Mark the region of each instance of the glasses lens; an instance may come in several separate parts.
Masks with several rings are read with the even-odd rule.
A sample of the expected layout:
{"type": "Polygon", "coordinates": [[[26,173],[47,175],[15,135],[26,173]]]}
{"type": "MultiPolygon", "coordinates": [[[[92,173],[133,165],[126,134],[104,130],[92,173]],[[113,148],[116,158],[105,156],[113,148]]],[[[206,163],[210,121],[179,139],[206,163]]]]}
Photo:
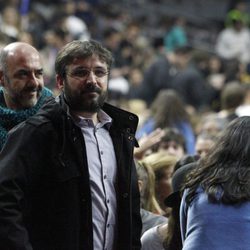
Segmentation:
{"type": "Polygon", "coordinates": [[[103,69],[95,69],[94,72],[95,76],[100,78],[106,75],[107,73],[108,72],[103,69]]]}
{"type": "MultiPolygon", "coordinates": [[[[70,74],[68,74],[72,77],[79,78],[83,79],[88,77],[91,71],[92,70],[84,69],[78,69],[74,71],[70,74]]],[[[101,78],[108,74],[108,71],[104,69],[98,68],[99,69],[94,69],[92,72],[94,73],[95,77],[100,78],[101,78]]]]}

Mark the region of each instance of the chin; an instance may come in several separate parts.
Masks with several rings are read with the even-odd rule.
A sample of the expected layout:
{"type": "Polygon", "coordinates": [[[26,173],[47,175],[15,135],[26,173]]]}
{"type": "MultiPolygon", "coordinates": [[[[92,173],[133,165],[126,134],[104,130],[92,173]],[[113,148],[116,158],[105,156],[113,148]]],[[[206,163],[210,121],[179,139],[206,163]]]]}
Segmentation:
{"type": "Polygon", "coordinates": [[[24,109],[25,108],[26,109],[31,108],[35,106],[37,104],[38,100],[37,98],[33,98],[29,100],[25,100],[27,101],[22,103],[24,104],[22,105],[24,109]]]}

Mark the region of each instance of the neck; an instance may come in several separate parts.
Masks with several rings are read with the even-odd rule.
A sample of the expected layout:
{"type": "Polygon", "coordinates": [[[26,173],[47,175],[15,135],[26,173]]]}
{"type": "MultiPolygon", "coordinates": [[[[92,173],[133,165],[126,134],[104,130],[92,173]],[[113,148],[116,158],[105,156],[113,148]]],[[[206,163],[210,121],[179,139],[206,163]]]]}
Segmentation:
{"type": "Polygon", "coordinates": [[[74,112],[75,115],[83,117],[89,119],[91,119],[95,125],[99,122],[98,117],[96,111],[95,113],[83,112],[74,112]]]}

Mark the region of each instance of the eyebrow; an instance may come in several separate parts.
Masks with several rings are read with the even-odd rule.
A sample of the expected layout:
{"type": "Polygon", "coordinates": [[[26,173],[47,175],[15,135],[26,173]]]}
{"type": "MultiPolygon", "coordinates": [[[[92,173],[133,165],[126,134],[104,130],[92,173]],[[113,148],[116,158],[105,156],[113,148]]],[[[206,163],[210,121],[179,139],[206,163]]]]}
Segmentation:
{"type": "Polygon", "coordinates": [[[35,69],[31,69],[21,68],[17,70],[14,74],[18,74],[23,72],[28,73],[32,72],[33,71],[37,73],[38,72],[39,73],[43,73],[44,72],[43,68],[35,69]]]}

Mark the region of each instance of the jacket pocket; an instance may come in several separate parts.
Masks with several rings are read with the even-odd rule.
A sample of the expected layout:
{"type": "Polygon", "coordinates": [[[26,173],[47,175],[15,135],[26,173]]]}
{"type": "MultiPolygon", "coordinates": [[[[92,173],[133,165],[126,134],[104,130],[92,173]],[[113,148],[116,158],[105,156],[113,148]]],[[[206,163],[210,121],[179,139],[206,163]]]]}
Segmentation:
{"type": "Polygon", "coordinates": [[[81,173],[80,173],[78,164],[73,160],[71,160],[63,156],[61,156],[59,155],[55,160],[53,168],[53,172],[54,172],[53,176],[55,181],[59,182],[63,182],[68,181],[72,179],[80,177],[81,173]]]}

